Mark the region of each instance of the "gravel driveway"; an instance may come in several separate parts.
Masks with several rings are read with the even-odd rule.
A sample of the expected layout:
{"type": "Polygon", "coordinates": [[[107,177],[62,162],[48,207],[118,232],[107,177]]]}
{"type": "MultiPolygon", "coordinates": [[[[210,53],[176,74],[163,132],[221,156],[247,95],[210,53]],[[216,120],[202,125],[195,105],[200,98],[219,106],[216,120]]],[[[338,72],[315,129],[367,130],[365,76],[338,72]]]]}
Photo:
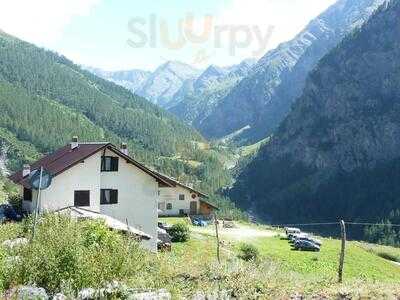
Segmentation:
{"type": "MultiPolygon", "coordinates": [[[[246,226],[240,224],[236,224],[236,228],[222,228],[222,226],[219,226],[219,235],[223,238],[227,239],[240,241],[245,240],[250,240],[256,238],[269,237],[273,237],[279,234],[275,231],[269,230],[261,228],[257,228],[246,226]]],[[[193,232],[212,235],[215,236],[215,227],[210,225],[206,228],[200,227],[191,227],[191,231],[193,232]]]]}

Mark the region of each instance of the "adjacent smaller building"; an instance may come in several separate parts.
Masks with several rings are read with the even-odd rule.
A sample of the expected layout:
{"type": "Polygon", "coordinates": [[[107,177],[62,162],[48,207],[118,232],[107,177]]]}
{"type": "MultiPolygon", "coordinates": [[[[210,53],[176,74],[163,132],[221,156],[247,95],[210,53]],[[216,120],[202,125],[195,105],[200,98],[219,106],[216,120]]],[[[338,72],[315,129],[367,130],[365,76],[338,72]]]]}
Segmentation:
{"type": "Polygon", "coordinates": [[[159,216],[181,216],[186,215],[195,216],[199,215],[204,216],[208,216],[218,209],[216,206],[207,201],[208,197],[206,194],[196,190],[190,186],[183,184],[172,178],[164,175],[162,175],[164,180],[169,183],[169,186],[159,186],[159,198],[158,202],[159,216]]]}

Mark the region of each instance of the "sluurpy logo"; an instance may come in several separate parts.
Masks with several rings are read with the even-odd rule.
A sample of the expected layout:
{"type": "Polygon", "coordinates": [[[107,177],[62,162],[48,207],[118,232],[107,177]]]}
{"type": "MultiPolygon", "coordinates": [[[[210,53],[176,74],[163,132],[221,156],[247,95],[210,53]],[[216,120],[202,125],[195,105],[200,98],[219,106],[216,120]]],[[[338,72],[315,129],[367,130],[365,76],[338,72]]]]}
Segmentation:
{"type": "Polygon", "coordinates": [[[201,18],[196,19],[192,13],[188,13],[184,18],[178,20],[175,28],[162,17],[155,14],[150,14],[147,18],[141,17],[136,17],[129,20],[128,25],[128,30],[131,36],[127,39],[127,43],[130,47],[137,48],[147,47],[154,48],[163,47],[172,50],[180,50],[185,47],[196,46],[199,48],[194,54],[194,63],[201,63],[210,58],[213,54],[213,50],[225,48],[231,56],[235,56],[238,49],[242,49],[252,47],[251,55],[257,57],[265,53],[269,42],[274,30],[274,26],[268,26],[265,28],[255,25],[241,25],[219,24],[214,16],[210,15],[206,15],[201,18]],[[173,31],[174,37],[171,36],[173,31]]]}

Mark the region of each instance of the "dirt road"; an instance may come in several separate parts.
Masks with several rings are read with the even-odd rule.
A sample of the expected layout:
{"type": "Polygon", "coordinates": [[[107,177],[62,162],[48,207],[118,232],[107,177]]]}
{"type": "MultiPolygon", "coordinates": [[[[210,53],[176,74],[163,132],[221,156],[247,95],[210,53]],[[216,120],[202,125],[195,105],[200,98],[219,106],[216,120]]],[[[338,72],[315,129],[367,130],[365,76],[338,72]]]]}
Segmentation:
{"type": "MultiPolygon", "coordinates": [[[[221,226],[219,226],[219,233],[222,238],[232,240],[241,241],[250,240],[255,238],[276,236],[278,233],[274,231],[265,229],[260,227],[261,228],[247,226],[240,224],[236,224],[236,228],[224,228],[221,226]]],[[[205,228],[203,227],[191,227],[192,232],[204,234],[215,235],[215,226],[209,226],[205,228]]]]}

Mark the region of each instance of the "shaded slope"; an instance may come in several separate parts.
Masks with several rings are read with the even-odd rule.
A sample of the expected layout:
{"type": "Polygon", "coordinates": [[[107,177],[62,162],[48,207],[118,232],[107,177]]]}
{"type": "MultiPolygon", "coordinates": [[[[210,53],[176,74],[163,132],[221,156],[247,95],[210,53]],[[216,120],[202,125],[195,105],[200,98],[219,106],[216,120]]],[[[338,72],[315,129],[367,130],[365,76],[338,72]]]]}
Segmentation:
{"type": "Polygon", "coordinates": [[[304,92],[269,144],[262,148],[255,159],[242,172],[230,193],[242,207],[253,209],[267,220],[277,222],[318,221],[337,220],[337,219],[377,221],[383,219],[400,206],[399,190],[400,174],[400,101],[400,42],[398,38],[400,34],[400,2],[395,0],[388,7],[384,6],[362,29],[351,35],[336,49],[326,56],[308,78],[304,92]]]}
{"type": "Polygon", "coordinates": [[[247,126],[251,129],[243,131],[236,139],[242,144],[253,143],[264,138],[272,133],[288,113],[293,102],[301,95],[307,75],[315,67],[319,60],[339,43],[345,35],[368,19],[371,14],[384,0],[340,0],[315,19],[300,33],[293,40],[282,44],[276,49],[269,52],[257,63],[252,72],[239,83],[221,102],[211,115],[205,119],[199,129],[207,138],[221,138],[247,126]]]}

